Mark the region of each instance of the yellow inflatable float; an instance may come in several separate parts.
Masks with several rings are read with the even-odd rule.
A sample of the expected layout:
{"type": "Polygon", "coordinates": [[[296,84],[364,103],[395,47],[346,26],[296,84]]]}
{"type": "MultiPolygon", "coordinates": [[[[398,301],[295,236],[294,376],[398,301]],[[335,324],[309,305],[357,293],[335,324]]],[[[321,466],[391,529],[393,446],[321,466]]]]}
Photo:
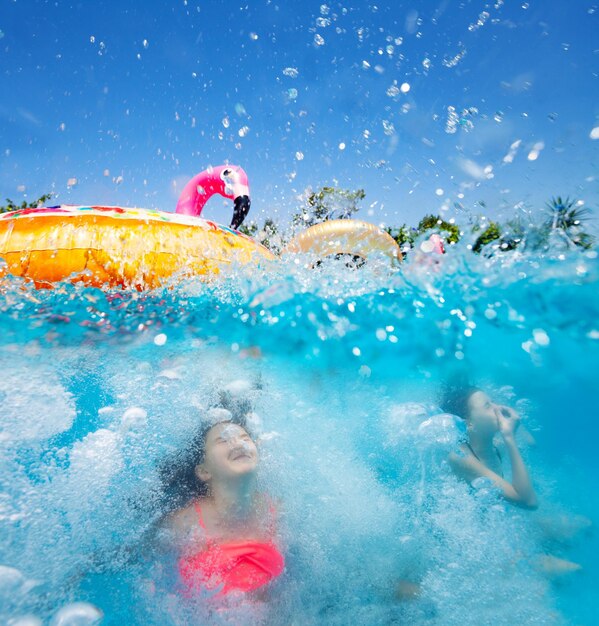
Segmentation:
{"type": "MultiPolygon", "coordinates": [[[[277,258],[266,248],[237,230],[250,209],[249,188],[245,172],[238,166],[219,166],[205,171],[190,180],[182,192],[175,213],[133,208],[95,206],[67,206],[21,209],[0,215],[0,259],[4,260],[0,273],[24,277],[33,281],[37,287],[52,287],[55,283],[66,279],[92,286],[150,289],[163,285],[173,277],[182,278],[191,276],[210,277],[219,274],[225,267],[234,264],[259,264],[277,258]],[[234,211],[230,228],[199,217],[207,200],[216,192],[234,201],[234,211]]],[[[285,251],[289,253],[310,251],[320,258],[332,255],[347,254],[366,259],[381,253],[396,261],[401,260],[401,252],[393,239],[374,225],[354,220],[333,220],[310,228],[290,242],[285,251]]]]}
{"type": "Polygon", "coordinates": [[[208,276],[218,274],[223,267],[235,263],[248,264],[276,258],[271,252],[250,238],[235,230],[195,217],[149,210],[114,207],[62,207],[16,211],[0,215],[0,256],[6,263],[6,270],[13,275],[26,277],[34,281],[37,287],[51,287],[54,283],[68,278],[91,286],[132,287],[140,290],[156,288],[175,274],[186,276],[208,276]]]}
{"type": "Polygon", "coordinates": [[[350,256],[366,260],[376,257],[387,257],[394,264],[402,260],[402,254],[398,245],[390,235],[375,225],[359,220],[340,219],[328,221],[312,226],[291,240],[282,253],[307,253],[319,260],[327,257],[350,256]]]}

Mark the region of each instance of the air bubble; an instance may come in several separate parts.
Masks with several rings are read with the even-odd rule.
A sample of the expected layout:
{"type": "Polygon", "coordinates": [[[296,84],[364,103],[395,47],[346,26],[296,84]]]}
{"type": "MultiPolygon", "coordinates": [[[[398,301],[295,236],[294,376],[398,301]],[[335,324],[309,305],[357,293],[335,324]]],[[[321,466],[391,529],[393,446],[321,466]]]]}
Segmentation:
{"type": "Polygon", "coordinates": [[[320,46],[324,45],[326,43],[325,42],[324,38],[318,33],[314,35],[314,41],[315,45],[320,46]]]}

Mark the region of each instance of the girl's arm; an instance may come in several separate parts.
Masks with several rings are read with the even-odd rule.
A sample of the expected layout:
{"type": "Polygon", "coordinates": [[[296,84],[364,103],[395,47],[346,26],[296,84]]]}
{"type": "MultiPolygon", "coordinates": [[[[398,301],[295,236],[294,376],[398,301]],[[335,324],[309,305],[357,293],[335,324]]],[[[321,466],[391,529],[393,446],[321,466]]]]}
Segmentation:
{"type": "Polygon", "coordinates": [[[519,506],[533,509],[537,507],[537,500],[525,467],[515,442],[510,446],[506,440],[506,446],[509,451],[513,477],[512,484],[491,470],[472,455],[464,457],[452,452],[449,456],[449,462],[455,474],[470,483],[476,479],[482,477],[490,479],[501,492],[505,499],[519,506]]]}

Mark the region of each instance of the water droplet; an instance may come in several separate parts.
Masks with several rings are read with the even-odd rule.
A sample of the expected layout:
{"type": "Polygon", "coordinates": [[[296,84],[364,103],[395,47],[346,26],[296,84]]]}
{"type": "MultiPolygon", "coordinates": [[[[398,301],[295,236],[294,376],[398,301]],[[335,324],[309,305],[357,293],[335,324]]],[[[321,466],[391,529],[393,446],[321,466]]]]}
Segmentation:
{"type": "Polygon", "coordinates": [[[163,333],[159,333],[161,334],[156,335],[154,339],[154,344],[158,346],[162,346],[166,344],[167,340],[167,335],[163,333]]]}
{"type": "Polygon", "coordinates": [[[589,135],[592,140],[596,140],[599,139],[599,126],[596,126],[591,130],[590,135],[589,135]]]}
{"type": "Polygon", "coordinates": [[[297,99],[298,95],[298,90],[294,88],[291,88],[287,90],[287,96],[289,100],[293,101],[297,99]]]}
{"type": "Polygon", "coordinates": [[[315,45],[320,46],[324,45],[325,44],[325,40],[324,39],[321,35],[317,33],[314,37],[314,41],[315,45]]]}
{"type": "Polygon", "coordinates": [[[406,93],[407,93],[410,91],[411,87],[407,82],[404,82],[400,87],[400,91],[405,94],[406,93]]]}
{"type": "Polygon", "coordinates": [[[89,38],[91,44],[95,43],[95,36],[91,35],[93,36],[90,36],[90,40],[89,38]]]}
{"type": "Polygon", "coordinates": [[[445,191],[441,188],[438,188],[435,190],[435,194],[438,196],[442,196],[444,192],[445,191]]]}
{"type": "Polygon", "coordinates": [[[396,81],[394,81],[394,84],[389,87],[386,92],[389,97],[392,97],[394,98],[400,95],[400,90],[398,86],[396,81]]]}
{"type": "Polygon", "coordinates": [[[72,177],[68,179],[67,183],[67,187],[72,187],[76,186],[78,182],[77,178],[73,177],[72,177]]]}
{"type": "Polygon", "coordinates": [[[142,43],[144,49],[147,49],[149,46],[148,40],[146,39],[144,39],[142,43]]]}
{"type": "Polygon", "coordinates": [[[238,135],[243,138],[244,137],[249,133],[250,129],[248,126],[244,126],[238,130],[238,135]]]}
{"type": "Polygon", "coordinates": [[[230,122],[228,116],[225,116],[222,120],[222,124],[224,128],[229,128],[230,124],[230,122]]]}
{"type": "Polygon", "coordinates": [[[395,129],[393,123],[387,120],[383,120],[382,124],[383,126],[385,135],[386,135],[390,136],[395,134],[395,129]]]}
{"type": "Polygon", "coordinates": [[[287,67],[281,72],[286,76],[287,76],[291,78],[297,78],[299,74],[299,72],[297,68],[293,67],[287,67]]]}
{"type": "Polygon", "coordinates": [[[341,151],[345,150],[346,146],[347,145],[343,142],[341,142],[338,147],[341,151]]]}
{"type": "Polygon", "coordinates": [[[569,51],[571,43],[562,43],[562,49],[567,52],[568,51],[569,51]]]}
{"type": "Polygon", "coordinates": [[[320,17],[316,19],[316,25],[319,27],[323,28],[327,27],[331,24],[331,20],[328,18],[324,18],[320,17]]]}
{"type": "Polygon", "coordinates": [[[321,15],[328,15],[330,11],[330,7],[328,5],[324,4],[320,6],[320,11],[321,15]]]}
{"type": "Polygon", "coordinates": [[[422,62],[422,65],[425,70],[429,70],[432,64],[430,59],[429,58],[425,58],[422,62]]]}
{"type": "Polygon", "coordinates": [[[300,161],[304,159],[304,153],[300,151],[297,151],[295,154],[295,156],[296,160],[300,161]]]}
{"type": "Polygon", "coordinates": [[[258,40],[259,37],[257,33],[253,32],[250,32],[249,35],[250,39],[254,41],[258,40]]]}
{"type": "Polygon", "coordinates": [[[65,131],[66,127],[66,125],[63,121],[59,126],[60,127],[58,127],[60,131],[65,131]]]}

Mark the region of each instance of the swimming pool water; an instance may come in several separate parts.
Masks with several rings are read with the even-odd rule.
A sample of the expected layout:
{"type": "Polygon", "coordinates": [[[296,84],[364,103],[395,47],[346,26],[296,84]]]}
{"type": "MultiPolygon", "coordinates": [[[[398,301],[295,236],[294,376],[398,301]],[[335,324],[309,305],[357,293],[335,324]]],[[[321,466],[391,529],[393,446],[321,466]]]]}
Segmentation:
{"type": "Polygon", "coordinates": [[[374,265],[353,271],[334,261],[311,271],[290,260],[249,274],[240,268],[211,285],[193,281],[150,293],[104,292],[68,284],[43,292],[13,278],[0,287],[0,449],[0,622],[18,624],[85,624],[95,619],[87,602],[104,612],[104,624],[270,623],[275,624],[592,624],[596,606],[597,539],[590,529],[568,539],[548,540],[542,529],[548,518],[582,525],[597,518],[596,391],[599,360],[599,262],[594,251],[535,255],[507,254],[489,259],[457,246],[438,262],[414,255],[398,270],[374,265]],[[246,605],[216,608],[203,598],[190,604],[177,595],[171,561],[153,550],[146,535],[157,513],[152,500],[157,481],[156,464],[186,439],[227,385],[243,390],[242,379],[254,408],[253,429],[261,439],[262,483],[280,502],[287,570],[273,587],[270,606],[246,605]],[[521,511],[504,503],[485,484],[474,490],[452,477],[445,459],[460,437],[460,427],[437,406],[442,383],[460,372],[521,412],[537,444],[521,443],[542,503],[537,512],[521,511]],[[540,553],[550,553],[582,564],[582,570],[553,581],[537,571],[533,563],[540,553]],[[398,602],[392,592],[399,579],[419,580],[422,592],[417,600],[398,602]]]}

